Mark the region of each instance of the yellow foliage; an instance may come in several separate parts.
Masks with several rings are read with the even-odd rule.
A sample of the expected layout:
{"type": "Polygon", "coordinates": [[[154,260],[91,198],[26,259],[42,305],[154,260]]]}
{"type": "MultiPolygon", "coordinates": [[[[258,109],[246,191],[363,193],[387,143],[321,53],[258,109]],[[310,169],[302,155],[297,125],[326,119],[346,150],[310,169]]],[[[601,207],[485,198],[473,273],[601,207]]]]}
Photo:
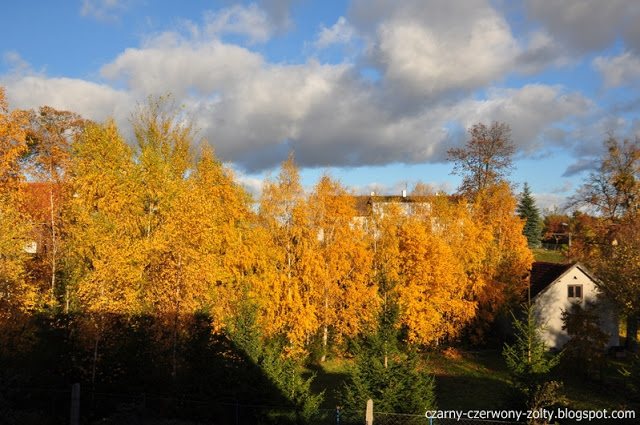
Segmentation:
{"type": "Polygon", "coordinates": [[[13,309],[22,310],[32,309],[37,301],[35,289],[28,283],[26,263],[29,256],[25,251],[27,244],[32,241],[32,226],[28,219],[18,207],[21,196],[19,183],[22,178],[22,172],[19,161],[26,149],[24,126],[27,122],[25,114],[14,111],[9,111],[8,104],[4,96],[4,88],[0,87],[0,319],[11,317],[13,309]]]}

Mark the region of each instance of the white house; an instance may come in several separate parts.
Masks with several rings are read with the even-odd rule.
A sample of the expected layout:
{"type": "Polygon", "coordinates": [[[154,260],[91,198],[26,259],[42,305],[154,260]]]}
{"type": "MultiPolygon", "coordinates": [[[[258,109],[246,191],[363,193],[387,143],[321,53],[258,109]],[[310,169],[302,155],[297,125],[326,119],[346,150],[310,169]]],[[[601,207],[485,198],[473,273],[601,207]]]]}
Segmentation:
{"type": "Polygon", "coordinates": [[[562,264],[543,262],[534,262],[530,277],[530,291],[531,301],[534,305],[534,311],[537,323],[543,327],[542,336],[546,344],[550,348],[561,349],[569,339],[566,331],[562,330],[563,323],[561,315],[563,311],[567,311],[573,303],[579,303],[584,307],[589,303],[597,303],[601,329],[611,336],[607,347],[619,345],[619,336],[618,321],[614,310],[604,297],[597,284],[597,280],[581,263],[562,264]]]}

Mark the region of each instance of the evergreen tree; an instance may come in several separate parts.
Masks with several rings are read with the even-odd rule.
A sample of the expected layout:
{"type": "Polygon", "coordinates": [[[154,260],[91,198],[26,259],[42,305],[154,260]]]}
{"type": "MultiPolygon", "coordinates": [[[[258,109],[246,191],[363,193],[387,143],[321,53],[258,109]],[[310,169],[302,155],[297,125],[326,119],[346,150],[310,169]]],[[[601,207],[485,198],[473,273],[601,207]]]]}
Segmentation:
{"type": "Polygon", "coordinates": [[[385,412],[421,414],[428,410],[436,409],[435,388],[434,377],[423,367],[417,348],[403,345],[397,324],[399,319],[399,309],[395,304],[381,314],[378,327],[375,332],[363,338],[355,347],[355,362],[350,372],[350,379],[344,386],[343,398],[346,408],[354,410],[362,410],[369,399],[373,400],[375,410],[385,412]]]}
{"type": "Polygon", "coordinates": [[[539,210],[531,193],[528,183],[525,182],[517,210],[518,216],[526,221],[523,229],[523,233],[526,237],[530,248],[537,248],[541,245],[542,223],[539,210]]]}
{"type": "MultiPolygon", "coordinates": [[[[513,325],[515,332],[515,342],[511,345],[504,345],[503,355],[512,378],[514,386],[519,390],[525,398],[526,407],[530,410],[537,410],[550,407],[564,401],[561,382],[550,380],[550,372],[559,362],[560,356],[550,354],[540,335],[540,327],[536,322],[533,305],[529,305],[524,310],[524,316],[521,321],[513,315],[513,325]]],[[[532,419],[529,423],[534,424],[546,424],[545,420],[532,419]]]]}

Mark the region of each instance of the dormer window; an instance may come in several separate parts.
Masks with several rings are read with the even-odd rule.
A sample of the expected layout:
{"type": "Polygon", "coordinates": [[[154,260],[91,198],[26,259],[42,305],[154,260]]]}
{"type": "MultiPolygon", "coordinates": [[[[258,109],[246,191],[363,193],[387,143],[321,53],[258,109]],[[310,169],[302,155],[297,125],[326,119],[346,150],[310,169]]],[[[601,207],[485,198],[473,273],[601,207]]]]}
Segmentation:
{"type": "Polygon", "coordinates": [[[583,295],[583,285],[568,285],[568,298],[573,298],[582,299],[583,295]]]}

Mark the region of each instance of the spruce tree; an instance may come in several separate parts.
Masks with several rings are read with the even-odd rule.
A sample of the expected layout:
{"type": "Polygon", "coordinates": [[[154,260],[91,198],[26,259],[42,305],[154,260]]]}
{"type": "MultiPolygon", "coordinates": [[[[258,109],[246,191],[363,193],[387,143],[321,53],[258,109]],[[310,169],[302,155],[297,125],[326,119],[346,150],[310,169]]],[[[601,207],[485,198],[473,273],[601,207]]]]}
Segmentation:
{"type": "Polygon", "coordinates": [[[347,410],[363,410],[369,398],[374,401],[374,410],[391,413],[424,414],[425,410],[436,410],[435,381],[431,373],[424,366],[417,348],[408,346],[402,341],[401,332],[397,325],[399,318],[399,307],[394,301],[391,307],[382,312],[378,319],[378,326],[376,330],[359,341],[354,341],[355,361],[349,373],[349,379],[343,388],[342,399],[347,410]]]}
{"type": "Polygon", "coordinates": [[[520,218],[525,219],[525,224],[523,229],[523,233],[527,239],[530,248],[537,248],[541,246],[542,226],[542,221],[539,210],[531,193],[528,183],[525,182],[522,194],[518,204],[517,212],[520,218]]]}
{"type": "MultiPolygon", "coordinates": [[[[515,340],[513,344],[505,344],[502,353],[507,365],[514,387],[519,390],[524,398],[526,408],[532,411],[550,407],[562,403],[565,399],[562,393],[562,382],[551,380],[552,370],[560,361],[560,356],[549,353],[545,344],[540,335],[542,328],[536,322],[533,304],[529,304],[523,308],[523,316],[520,320],[512,313],[515,340]]],[[[548,422],[533,419],[526,423],[536,425],[548,422]]]]}

